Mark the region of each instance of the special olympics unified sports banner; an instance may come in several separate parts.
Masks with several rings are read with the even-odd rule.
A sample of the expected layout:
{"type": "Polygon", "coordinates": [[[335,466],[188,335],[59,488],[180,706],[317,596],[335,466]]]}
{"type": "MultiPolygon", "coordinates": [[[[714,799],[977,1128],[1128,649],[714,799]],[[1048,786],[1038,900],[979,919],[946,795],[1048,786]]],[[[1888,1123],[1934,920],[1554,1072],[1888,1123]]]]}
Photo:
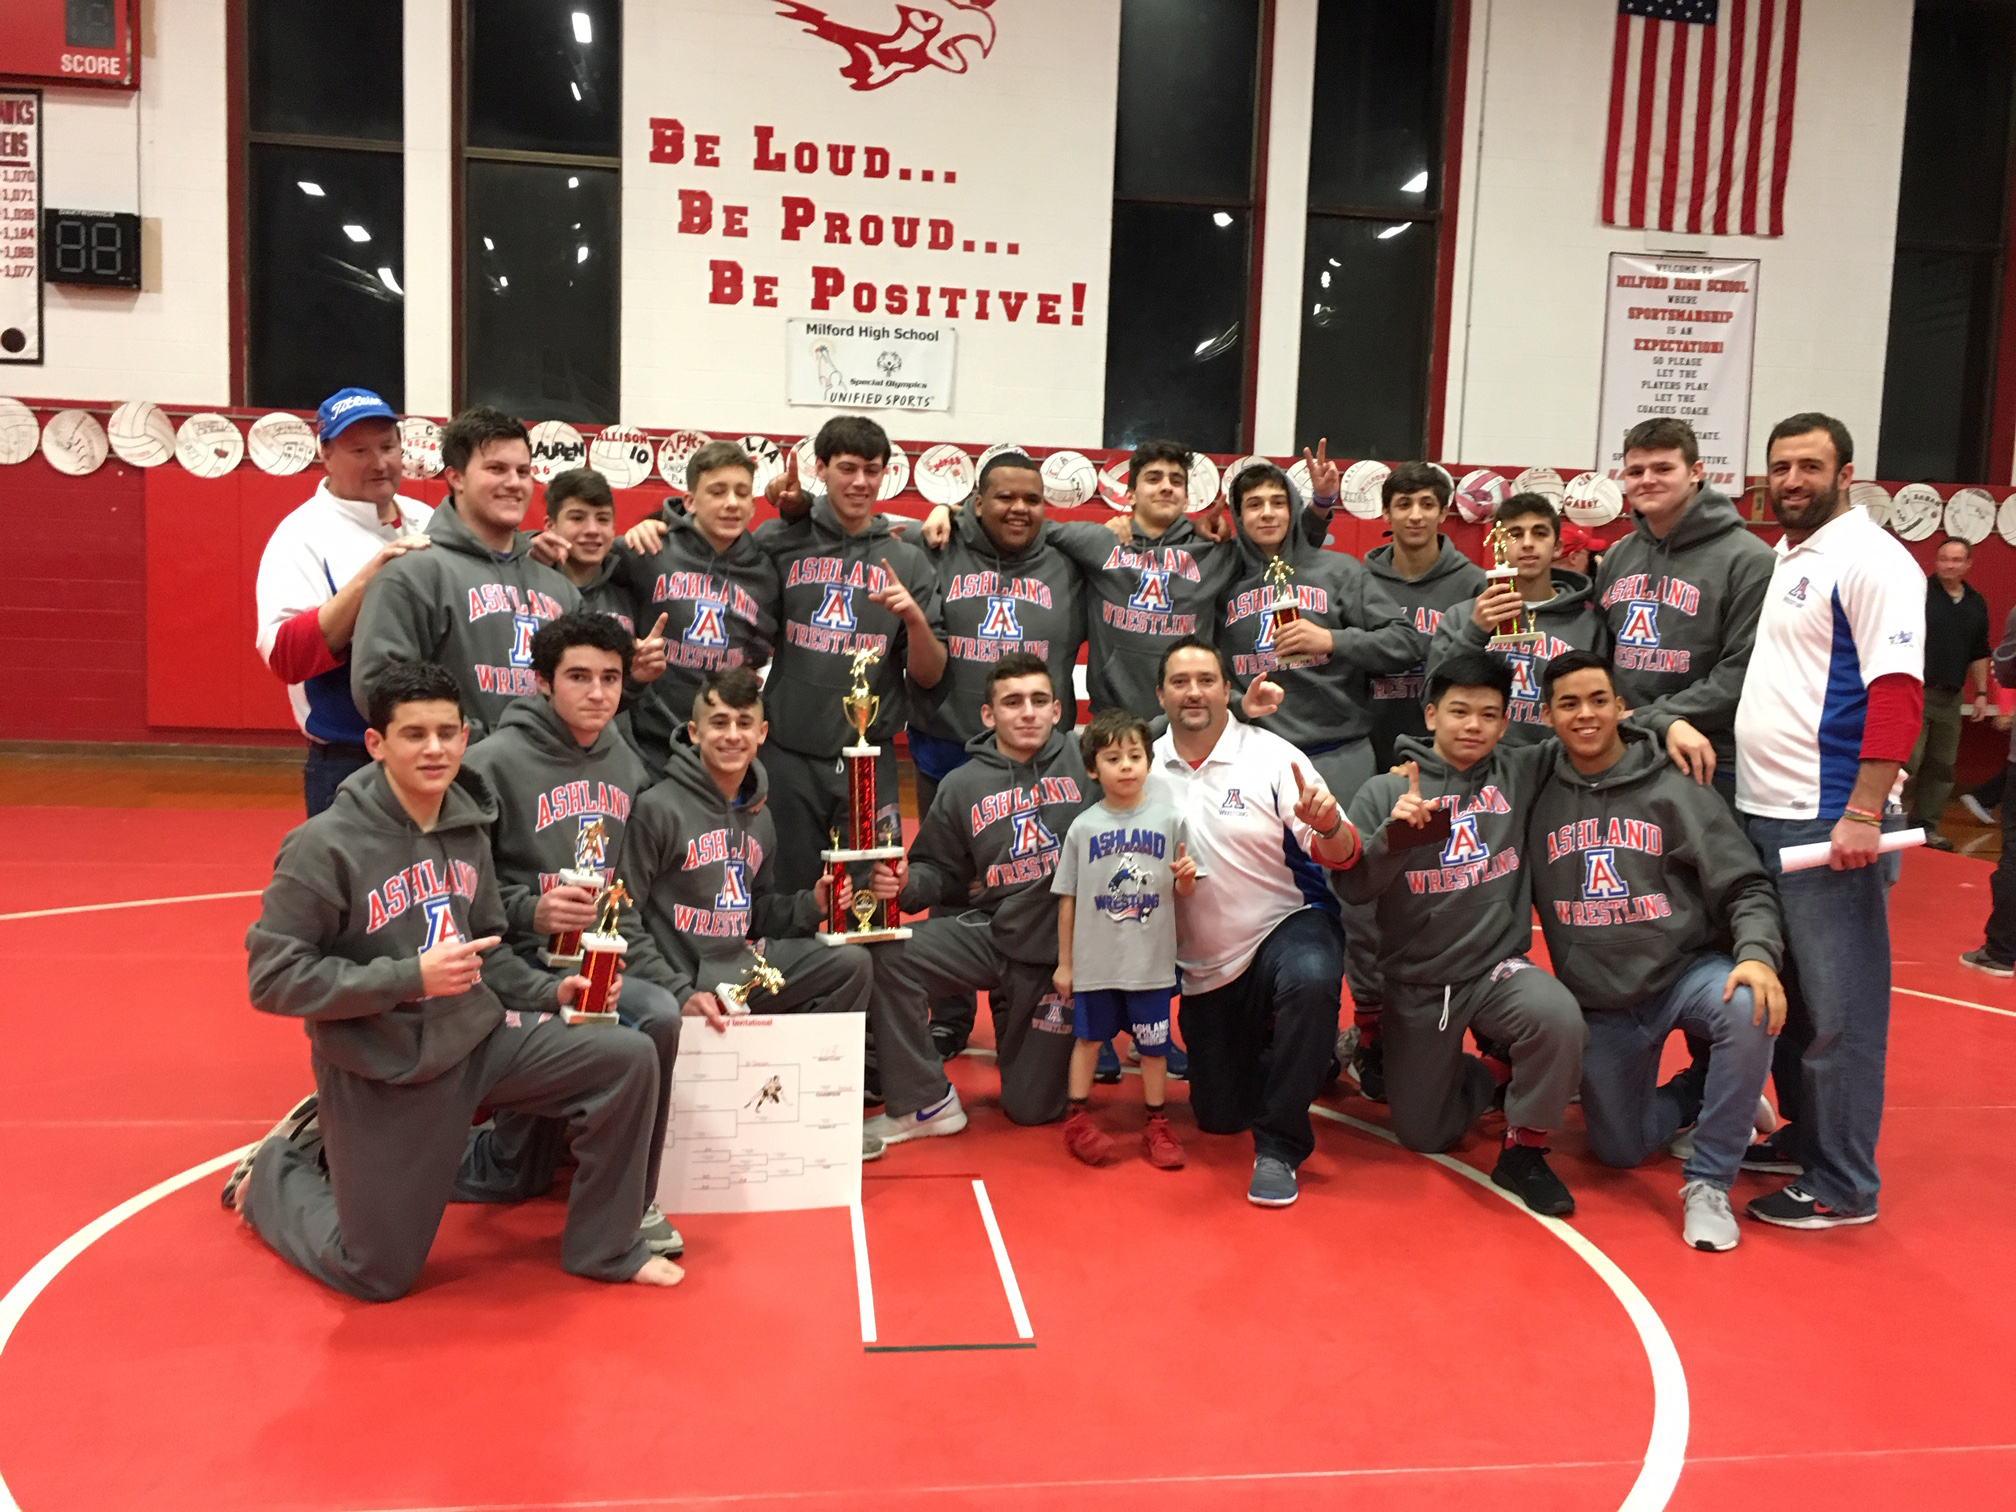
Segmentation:
{"type": "Polygon", "coordinates": [[[625,10],[622,408],[626,422],[711,430],[810,432],[833,410],[789,401],[787,319],[946,329],[955,335],[950,407],[902,414],[894,433],[919,440],[991,438],[1044,447],[1101,444],[1120,0],[765,0],[657,0],[625,10]]]}

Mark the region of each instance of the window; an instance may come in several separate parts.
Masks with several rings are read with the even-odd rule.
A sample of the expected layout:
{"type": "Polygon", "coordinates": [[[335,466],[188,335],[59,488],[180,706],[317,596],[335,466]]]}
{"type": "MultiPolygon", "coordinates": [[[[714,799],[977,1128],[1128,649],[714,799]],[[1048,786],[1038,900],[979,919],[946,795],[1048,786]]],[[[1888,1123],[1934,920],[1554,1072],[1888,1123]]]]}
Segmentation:
{"type": "Polygon", "coordinates": [[[371,387],[396,407],[402,405],[404,374],[402,16],[401,0],[366,0],[337,8],[312,0],[248,0],[246,11],[246,401],[253,404],[311,410],[338,387],[371,387]]]}
{"type": "Polygon", "coordinates": [[[1296,435],[1299,446],[1327,435],[1332,455],[1419,459],[1425,450],[1442,186],[1442,142],[1448,47],[1448,4],[1393,5],[1383,0],[1319,0],[1296,435]]]}
{"type": "Polygon", "coordinates": [[[462,246],[464,398],[536,420],[613,423],[619,405],[621,0],[469,0],[465,12],[465,130],[462,246]]]}
{"type": "Polygon", "coordinates": [[[1105,445],[1125,448],[1164,434],[1205,451],[1244,450],[1256,170],[1254,148],[1261,32],[1261,0],[1122,0],[1115,183],[1105,403],[1105,445]]]}
{"type": "Polygon", "coordinates": [[[2001,308],[2009,187],[2012,63],[2016,58],[2016,16],[2009,7],[1920,0],[1914,20],[1877,472],[1890,479],[1964,481],[1988,478],[1998,336],[2006,314],[2001,308]]]}

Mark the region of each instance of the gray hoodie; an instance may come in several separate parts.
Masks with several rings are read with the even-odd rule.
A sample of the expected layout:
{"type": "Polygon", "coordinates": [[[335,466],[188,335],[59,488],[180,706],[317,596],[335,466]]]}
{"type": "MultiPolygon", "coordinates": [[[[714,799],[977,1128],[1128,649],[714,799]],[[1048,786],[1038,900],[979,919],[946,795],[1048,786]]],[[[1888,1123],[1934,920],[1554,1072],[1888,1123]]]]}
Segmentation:
{"type": "Polygon", "coordinates": [[[900,901],[905,912],[920,912],[937,905],[961,905],[992,916],[992,943],[1005,958],[1027,964],[1054,964],[1057,957],[1057,898],[1049,891],[1061,841],[1072,821],[1097,795],[1087,778],[1076,739],[1055,728],[1031,761],[1013,763],[1001,753],[991,730],[967,743],[968,760],[944,779],[909,851],[909,879],[900,901]]]}
{"type": "Polygon", "coordinates": [[[983,732],[979,713],[994,664],[1005,654],[1025,650],[1046,661],[1056,692],[1065,705],[1064,727],[1076,725],[1073,671],[1086,634],[1079,576],[1069,559],[1039,531],[1033,542],[1012,555],[1004,555],[982,526],[975,508],[954,515],[946,547],[932,553],[942,597],[948,663],[940,682],[932,689],[909,688],[911,723],[930,736],[964,744],[983,732]]]}
{"type": "MultiPolygon", "coordinates": [[[[558,872],[575,867],[578,840],[585,827],[599,821],[603,835],[593,846],[594,867],[606,877],[631,881],[624,865],[623,840],[634,801],[653,780],[643,761],[610,723],[585,750],[544,697],[532,697],[512,703],[490,737],[469,751],[464,767],[486,781],[497,799],[498,817],[490,834],[500,893],[509,923],[508,944],[533,961],[548,938],[537,930],[534,918],[539,896],[558,884],[558,872]]],[[[626,908],[618,925],[629,946],[624,970],[661,986],[671,986],[669,974],[648,932],[638,927],[634,909],[626,908]]]]}
{"type": "Polygon", "coordinates": [[[1461,772],[1446,765],[1431,743],[1402,737],[1395,758],[1419,763],[1421,796],[1452,810],[1452,830],[1445,845],[1390,849],[1386,827],[1394,804],[1407,787],[1404,777],[1386,772],[1371,779],[1350,804],[1349,817],[1364,841],[1362,860],[1348,871],[1331,873],[1332,885],[1350,903],[1376,902],[1381,971],[1387,979],[1422,987],[1455,986],[1478,978],[1509,957],[1526,954],[1531,947],[1530,878],[1524,853],[1532,804],[1556,745],[1510,747],[1501,742],[1484,758],[1461,772]]]}
{"type": "Polygon", "coordinates": [[[697,991],[713,992],[721,982],[743,982],[753,961],[750,946],[772,936],[811,936],[823,923],[811,892],[780,894],[772,891],[769,858],[776,848],[775,824],[765,807],[768,780],[760,760],[752,762],[735,800],[728,800],[683,732],[673,746],[665,777],[638,799],[625,840],[624,865],[647,926],[668,967],[671,987],[682,1004],[697,991]]]}
{"type": "Polygon", "coordinates": [[[820,495],[807,516],[797,522],[768,521],[755,532],[754,543],[770,557],[779,578],[782,628],[765,694],[772,741],[800,755],[833,758],[856,738],[843,713],[842,700],[852,683],[851,657],[862,646],[876,646],[882,654],[868,673],[868,687],[879,699],[879,709],[868,731],[868,743],[886,745],[906,720],[907,631],[903,619],[869,598],[885,584],[885,559],[923,612],[933,632],[943,639],[942,604],[935,567],[922,549],[892,534],[887,516],[875,515],[858,535],[848,535],[836,519],[829,499],[820,495]]]}
{"type": "Polygon", "coordinates": [[[1715,789],[1698,785],[1671,763],[1660,742],[1626,724],[1624,753],[1612,768],[1592,776],[1582,775],[1558,748],[1551,775],[1533,804],[1528,852],[1536,904],[1553,969],[1587,1012],[1631,1008],[1669,987],[1696,956],[1712,952],[1781,967],[1783,946],[1778,895],[1756,851],[1715,789]]]}
{"type": "Polygon", "coordinates": [[[435,827],[423,833],[401,805],[376,762],[346,778],[330,807],[286,835],[247,941],[250,1002],[260,1011],[303,1020],[316,1056],[359,1077],[395,1084],[425,1083],[459,1063],[502,1022],[505,1012],[555,1010],[558,978],[534,968],[502,943],[483,954],[481,983],[455,997],[423,997],[418,955],[436,943],[507,934],[487,833],[497,811],[488,784],[465,768],[446,792],[435,827]]]}
{"type": "Polygon", "coordinates": [[[1376,547],[1365,555],[1365,569],[1402,609],[1422,638],[1422,659],[1403,673],[1371,678],[1370,692],[1373,703],[1373,742],[1377,764],[1382,768],[1393,763],[1396,743],[1403,735],[1424,741],[1427,734],[1422,708],[1425,691],[1425,661],[1429,642],[1447,611],[1456,603],[1479,596],[1488,585],[1484,570],[1468,559],[1445,537],[1438,537],[1440,554],[1420,578],[1408,579],[1394,570],[1392,545],[1376,547]]]}
{"type": "Polygon", "coordinates": [[[506,707],[514,698],[536,693],[529,643],[541,625],[580,605],[582,597],[561,572],[529,558],[530,535],[517,531],[511,552],[499,557],[472,534],[450,503],[436,509],[426,530],[433,547],[394,558],[378,572],[366,589],[354,635],[351,664],[352,697],[360,711],[366,710],[366,689],[373,676],[391,661],[429,661],[445,666],[459,682],[473,742],[495,728],[506,707]]]}
{"type": "Polygon", "coordinates": [[[1273,647],[1270,607],[1274,596],[1265,574],[1273,556],[1250,540],[1240,522],[1234,547],[1239,573],[1219,602],[1217,643],[1231,660],[1234,691],[1240,694],[1261,675],[1282,687],[1285,695],[1281,709],[1255,723],[1308,752],[1368,738],[1373,727],[1370,676],[1407,671],[1420,662],[1427,640],[1360,562],[1341,552],[1304,545],[1302,499],[1291,489],[1291,523],[1284,545],[1301,618],[1330,630],[1332,651],[1305,667],[1282,667],[1273,647]]]}
{"type": "Polygon", "coordinates": [[[588,612],[603,614],[616,619],[634,636],[641,635],[635,597],[627,581],[621,575],[620,547],[611,550],[599,565],[596,574],[587,584],[578,586],[582,608],[588,612]]]}
{"type": "Polygon", "coordinates": [[[1774,551],[1746,528],[1731,500],[1704,483],[1663,541],[1654,535],[1641,515],[1634,530],[1604,553],[1595,595],[1610,624],[1616,685],[1640,725],[1662,740],[1674,719],[1686,719],[1714,742],[1719,770],[1734,771],[1734,719],[1761,609],[1775,563],[1774,551]]]}
{"type": "MultiPolygon", "coordinates": [[[[1609,649],[1609,625],[1592,601],[1592,586],[1589,577],[1559,567],[1552,569],[1553,598],[1527,605],[1519,630],[1546,636],[1545,646],[1538,651],[1503,652],[1514,674],[1505,740],[1517,745],[1544,741],[1550,734],[1542,715],[1542,679],[1552,659],[1574,649],[1605,655],[1609,649]]],[[[1430,675],[1450,656],[1464,650],[1486,650],[1491,634],[1476,625],[1472,617],[1476,596],[1451,606],[1444,614],[1429,648],[1427,668],[1430,675]]]]}

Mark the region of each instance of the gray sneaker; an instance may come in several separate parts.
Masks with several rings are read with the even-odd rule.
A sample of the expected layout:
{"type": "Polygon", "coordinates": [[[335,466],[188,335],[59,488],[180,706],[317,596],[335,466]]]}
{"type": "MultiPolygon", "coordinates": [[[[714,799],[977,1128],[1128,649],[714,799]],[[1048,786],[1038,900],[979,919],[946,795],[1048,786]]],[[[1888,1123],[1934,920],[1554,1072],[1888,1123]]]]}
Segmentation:
{"type": "Polygon", "coordinates": [[[886,1148],[885,1141],[863,1127],[861,1159],[864,1163],[879,1160],[884,1154],[886,1148]]]}
{"type": "Polygon", "coordinates": [[[1690,1247],[1701,1251],[1720,1252],[1735,1248],[1741,1238],[1725,1191],[1705,1181],[1697,1180],[1686,1183],[1680,1190],[1683,1207],[1683,1240],[1690,1247]]]}
{"type": "Polygon", "coordinates": [[[1298,1195],[1298,1184],[1295,1170],[1279,1158],[1262,1156],[1257,1159],[1249,1188],[1249,1201],[1256,1205],[1271,1207],[1285,1207],[1294,1203],[1298,1195]]]}
{"type": "Polygon", "coordinates": [[[1667,1150],[1671,1157],[1683,1161],[1691,1158],[1695,1151],[1693,1126],[1690,1125],[1676,1134],[1669,1142],[1667,1150]]]}
{"type": "Polygon", "coordinates": [[[864,1133],[886,1145],[894,1145],[914,1139],[955,1135],[967,1126],[967,1118],[955,1088],[948,1087],[946,1094],[935,1105],[898,1117],[884,1113],[864,1122],[864,1133]]]}
{"type": "Polygon", "coordinates": [[[655,1200],[647,1209],[639,1228],[639,1233],[654,1256],[677,1259],[684,1253],[684,1238],[666,1219],[655,1200]]]}
{"type": "Polygon", "coordinates": [[[261,1140],[249,1146],[229,1175],[220,1195],[221,1205],[235,1211],[239,1206],[239,1194],[250,1173],[260,1151],[268,1140],[279,1138],[308,1150],[319,1150],[322,1142],[319,1127],[319,1096],[311,1092],[291,1108],[261,1140]]]}

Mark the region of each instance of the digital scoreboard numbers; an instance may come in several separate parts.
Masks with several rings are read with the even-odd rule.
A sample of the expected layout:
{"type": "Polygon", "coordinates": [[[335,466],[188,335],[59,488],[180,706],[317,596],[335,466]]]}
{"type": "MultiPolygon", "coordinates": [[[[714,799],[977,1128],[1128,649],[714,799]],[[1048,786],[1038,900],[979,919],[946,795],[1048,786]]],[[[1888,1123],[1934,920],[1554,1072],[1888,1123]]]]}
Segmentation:
{"type": "Polygon", "coordinates": [[[0,80],[135,89],[139,84],[138,0],[0,0],[0,80]]]}
{"type": "Polygon", "coordinates": [[[42,264],[45,283],[133,289],[141,288],[140,219],[136,214],[50,209],[43,212],[42,264]]]}

